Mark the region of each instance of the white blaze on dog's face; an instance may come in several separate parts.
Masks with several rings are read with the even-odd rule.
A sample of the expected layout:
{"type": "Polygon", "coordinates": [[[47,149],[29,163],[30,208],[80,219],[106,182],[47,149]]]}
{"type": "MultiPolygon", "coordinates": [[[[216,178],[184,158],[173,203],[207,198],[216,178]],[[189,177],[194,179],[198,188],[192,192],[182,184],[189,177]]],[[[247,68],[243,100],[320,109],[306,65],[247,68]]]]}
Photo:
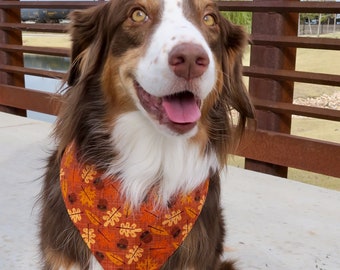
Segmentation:
{"type": "MultiPolygon", "coordinates": [[[[159,24],[154,28],[154,32],[149,38],[145,53],[138,61],[135,76],[134,86],[138,95],[137,106],[153,123],[160,126],[162,131],[169,133],[193,135],[197,133],[197,124],[200,119],[202,104],[216,84],[216,73],[214,56],[203,34],[186,15],[186,4],[181,0],[163,0],[160,10],[161,14],[159,24]]],[[[145,22],[151,19],[145,10],[134,10],[136,16],[141,16],[145,22]]],[[[203,17],[198,19],[213,24],[215,19],[208,13],[202,13],[203,17]]]]}

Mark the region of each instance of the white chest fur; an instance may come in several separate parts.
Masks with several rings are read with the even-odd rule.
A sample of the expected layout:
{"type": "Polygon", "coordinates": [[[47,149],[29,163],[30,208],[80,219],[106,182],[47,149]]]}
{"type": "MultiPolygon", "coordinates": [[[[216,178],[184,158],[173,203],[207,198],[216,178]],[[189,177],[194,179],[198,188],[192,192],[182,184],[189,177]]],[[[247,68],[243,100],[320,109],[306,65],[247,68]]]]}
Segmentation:
{"type": "Polygon", "coordinates": [[[151,187],[158,187],[161,200],[159,203],[164,205],[168,202],[172,195],[182,191],[187,192],[199,186],[208,176],[211,169],[216,170],[218,167],[218,163],[215,153],[203,156],[201,149],[196,145],[189,142],[188,138],[181,136],[168,136],[157,131],[155,126],[140,112],[136,111],[125,114],[119,117],[115,125],[112,135],[114,148],[118,153],[116,159],[110,167],[108,171],[108,175],[118,175],[122,182],[122,187],[127,199],[131,201],[132,205],[137,206],[141,203],[151,187]]]}

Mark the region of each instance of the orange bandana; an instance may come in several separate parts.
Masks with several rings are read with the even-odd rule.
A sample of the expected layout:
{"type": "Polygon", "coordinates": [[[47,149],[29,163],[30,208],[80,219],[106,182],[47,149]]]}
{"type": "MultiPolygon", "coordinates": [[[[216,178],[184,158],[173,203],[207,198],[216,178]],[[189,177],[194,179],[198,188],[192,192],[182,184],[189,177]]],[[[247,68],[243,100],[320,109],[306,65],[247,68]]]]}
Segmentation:
{"type": "Polygon", "coordinates": [[[181,194],[175,197],[167,209],[155,209],[153,202],[158,198],[155,191],[150,192],[138,211],[134,212],[124,200],[120,193],[120,182],[112,178],[104,178],[101,172],[97,171],[93,165],[78,164],[74,142],[66,150],[62,158],[60,174],[60,184],[63,197],[69,215],[85,242],[104,269],[116,269],[155,270],[159,269],[182,243],[191,230],[202,210],[208,190],[209,180],[189,194],[181,194]]]}

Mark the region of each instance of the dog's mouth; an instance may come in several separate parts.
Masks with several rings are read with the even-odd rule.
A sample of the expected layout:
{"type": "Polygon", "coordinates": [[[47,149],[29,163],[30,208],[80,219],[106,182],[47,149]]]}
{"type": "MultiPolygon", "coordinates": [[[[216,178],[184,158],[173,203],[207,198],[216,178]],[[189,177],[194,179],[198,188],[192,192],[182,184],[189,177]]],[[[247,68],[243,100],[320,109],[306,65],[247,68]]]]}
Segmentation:
{"type": "Polygon", "coordinates": [[[139,83],[135,81],[134,84],[137,94],[141,104],[146,111],[159,121],[160,124],[166,125],[171,129],[178,133],[183,134],[189,131],[196,126],[197,123],[201,116],[200,105],[201,107],[201,100],[190,91],[187,90],[170,95],[159,97],[154,96],[145,91],[139,83]]]}

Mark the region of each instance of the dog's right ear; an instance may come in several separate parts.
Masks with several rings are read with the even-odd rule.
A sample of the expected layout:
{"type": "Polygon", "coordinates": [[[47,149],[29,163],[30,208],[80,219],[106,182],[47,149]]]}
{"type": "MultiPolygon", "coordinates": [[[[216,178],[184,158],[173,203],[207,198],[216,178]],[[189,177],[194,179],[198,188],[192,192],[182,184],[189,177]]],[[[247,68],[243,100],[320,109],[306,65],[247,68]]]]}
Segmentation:
{"type": "Polygon", "coordinates": [[[81,63],[85,52],[89,47],[98,37],[101,33],[98,31],[105,11],[104,5],[100,5],[84,10],[77,10],[72,12],[69,16],[71,21],[69,30],[71,37],[72,44],[71,53],[71,66],[69,71],[68,76],[67,82],[70,87],[76,84],[81,75],[81,63]]]}

